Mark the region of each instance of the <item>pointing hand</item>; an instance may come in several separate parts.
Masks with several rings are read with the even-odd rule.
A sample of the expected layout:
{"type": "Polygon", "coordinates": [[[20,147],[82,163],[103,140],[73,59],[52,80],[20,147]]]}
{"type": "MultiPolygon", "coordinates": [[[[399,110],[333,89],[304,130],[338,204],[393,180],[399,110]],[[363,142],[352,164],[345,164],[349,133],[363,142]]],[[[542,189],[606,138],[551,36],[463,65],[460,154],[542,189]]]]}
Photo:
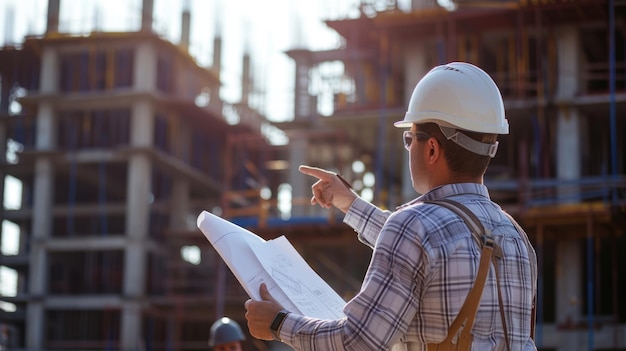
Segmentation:
{"type": "Polygon", "coordinates": [[[304,174],[312,176],[319,180],[312,186],[313,196],[311,200],[312,205],[318,204],[322,207],[328,209],[334,206],[343,212],[346,213],[357,196],[352,190],[347,182],[337,174],[320,168],[301,165],[299,171],[304,174]]]}

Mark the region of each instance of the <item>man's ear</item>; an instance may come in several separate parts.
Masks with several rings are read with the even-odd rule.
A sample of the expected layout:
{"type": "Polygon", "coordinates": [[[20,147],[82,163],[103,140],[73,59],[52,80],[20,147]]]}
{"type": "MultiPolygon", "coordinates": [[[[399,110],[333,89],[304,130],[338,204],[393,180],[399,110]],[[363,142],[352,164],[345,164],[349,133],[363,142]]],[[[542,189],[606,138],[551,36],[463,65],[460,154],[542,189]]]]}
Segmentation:
{"type": "Polygon", "coordinates": [[[442,150],[440,145],[438,141],[434,138],[430,138],[427,142],[427,147],[428,157],[429,163],[435,163],[442,155],[442,150]]]}

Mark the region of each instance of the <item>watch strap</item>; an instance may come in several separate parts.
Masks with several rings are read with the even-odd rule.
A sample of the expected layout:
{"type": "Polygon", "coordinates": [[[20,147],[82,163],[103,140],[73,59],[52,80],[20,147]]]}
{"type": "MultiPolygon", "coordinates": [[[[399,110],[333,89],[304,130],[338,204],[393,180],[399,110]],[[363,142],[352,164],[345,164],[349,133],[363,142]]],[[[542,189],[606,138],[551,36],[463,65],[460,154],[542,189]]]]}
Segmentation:
{"type": "Polygon", "coordinates": [[[275,340],[281,341],[280,336],[280,330],[284,321],[286,317],[289,313],[290,312],[286,310],[282,310],[277,313],[277,314],[272,322],[270,326],[270,330],[275,340]]]}

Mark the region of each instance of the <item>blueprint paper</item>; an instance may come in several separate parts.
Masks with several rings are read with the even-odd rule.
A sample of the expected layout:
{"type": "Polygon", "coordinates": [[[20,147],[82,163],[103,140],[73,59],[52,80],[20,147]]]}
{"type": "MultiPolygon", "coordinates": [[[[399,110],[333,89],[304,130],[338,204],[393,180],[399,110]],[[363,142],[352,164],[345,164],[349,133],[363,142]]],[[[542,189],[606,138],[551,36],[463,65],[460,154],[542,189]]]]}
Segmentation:
{"type": "Polygon", "coordinates": [[[338,319],[344,316],[342,310],[346,302],[311,268],[284,236],[268,241],[245,229],[204,210],[198,217],[197,222],[198,227],[225,262],[250,297],[256,300],[261,300],[259,293],[260,284],[265,282],[271,295],[288,310],[306,316],[323,319],[338,319]]]}

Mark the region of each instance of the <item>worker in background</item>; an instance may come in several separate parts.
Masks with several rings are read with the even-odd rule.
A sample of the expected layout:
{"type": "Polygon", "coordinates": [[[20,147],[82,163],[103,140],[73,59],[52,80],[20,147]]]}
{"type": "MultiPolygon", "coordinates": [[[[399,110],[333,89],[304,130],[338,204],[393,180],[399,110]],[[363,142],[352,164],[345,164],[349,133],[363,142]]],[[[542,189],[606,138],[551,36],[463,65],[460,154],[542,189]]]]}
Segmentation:
{"type": "Polygon", "coordinates": [[[222,317],[213,323],[210,329],[209,347],[214,351],[243,351],[243,343],[245,339],[244,333],[238,323],[227,317],[222,317]]]}
{"type": "Polygon", "coordinates": [[[247,300],[245,304],[249,331],[254,337],[267,340],[278,339],[297,350],[517,350],[536,350],[533,338],[537,274],[536,255],[524,231],[491,199],[482,178],[497,149],[497,134],[509,134],[501,95],[494,81],[481,69],[471,64],[455,62],[433,68],[415,87],[404,119],[394,124],[398,127],[411,129],[404,132],[403,141],[407,150],[413,187],[421,196],[392,212],[383,210],[357,196],[336,173],[302,165],[299,171],[319,179],[312,187],[313,196],[311,203],[327,208],[334,206],[346,214],[343,221],[357,231],[360,241],[374,249],[360,292],[344,306],[345,317],[337,320],[319,320],[285,310],[269,293],[265,285],[261,285],[260,294],[262,301],[247,300]],[[473,304],[477,310],[472,327],[463,330],[467,320],[463,319],[458,333],[451,328],[464,303],[478,276],[479,266],[485,267],[484,287],[473,304]],[[452,200],[457,208],[462,207],[477,218],[472,222],[485,229],[482,242],[475,240],[466,218],[441,204],[443,199],[452,200]],[[492,250],[485,265],[478,264],[486,247],[492,250]]]}

